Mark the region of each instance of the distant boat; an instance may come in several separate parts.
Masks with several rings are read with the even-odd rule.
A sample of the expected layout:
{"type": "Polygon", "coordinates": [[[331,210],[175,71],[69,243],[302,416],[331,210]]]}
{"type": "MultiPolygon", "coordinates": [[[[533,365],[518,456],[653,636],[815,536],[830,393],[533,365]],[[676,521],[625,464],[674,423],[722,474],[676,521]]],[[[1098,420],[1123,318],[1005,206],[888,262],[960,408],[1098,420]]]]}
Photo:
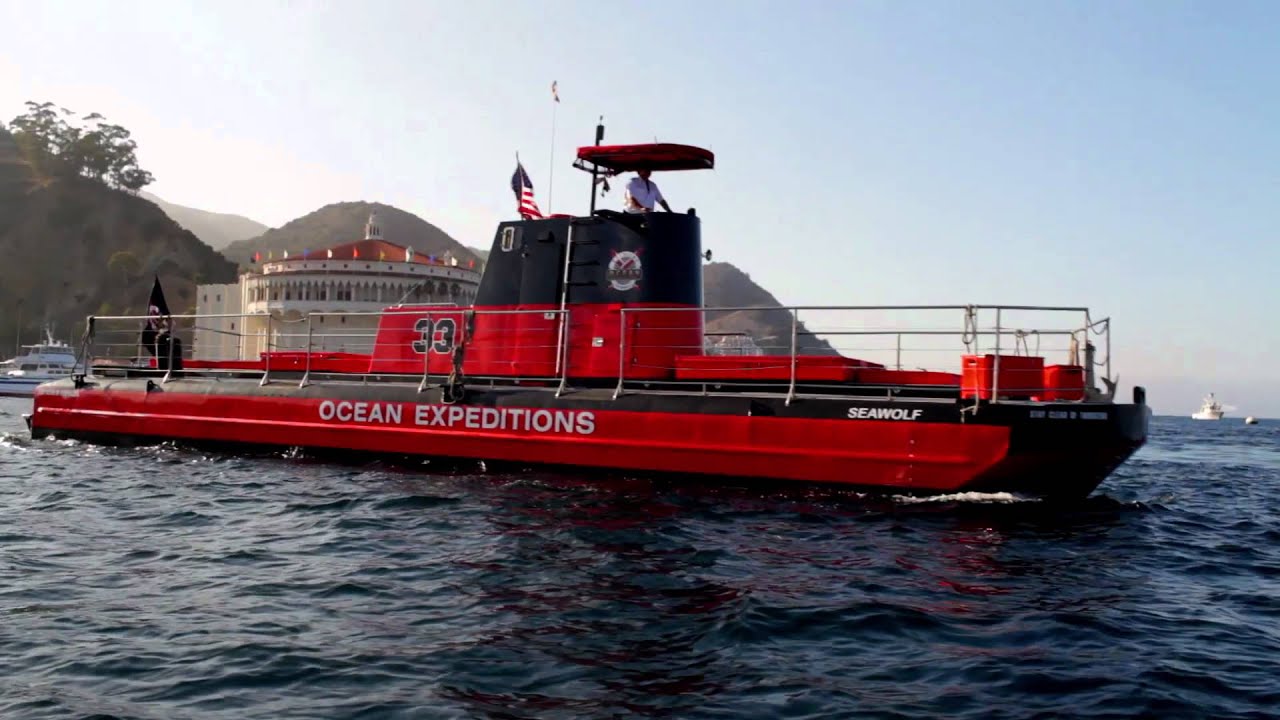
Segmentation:
{"type": "Polygon", "coordinates": [[[1254,416],[1250,416],[1245,418],[1245,424],[1251,425],[1258,424],[1258,421],[1254,416]]]}
{"type": "Polygon", "coordinates": [[[1192,414],[1192,419],[1203,420],[1221,420],[1225,414],[1222,405],[1216,401],[1214,394],[1210,393],[1205,399],[1200,410],[1192,414]]]}
{"type": "Polygon", "coordinates": [[[55,340],[50,332],[46,329],[46,342],[42,344],[22,346],[28,351],[0,364],[0,396],[32,397],[38,384],[71,376],[77,368],[77,359],[73,348],[62,342],[55,340]]]}

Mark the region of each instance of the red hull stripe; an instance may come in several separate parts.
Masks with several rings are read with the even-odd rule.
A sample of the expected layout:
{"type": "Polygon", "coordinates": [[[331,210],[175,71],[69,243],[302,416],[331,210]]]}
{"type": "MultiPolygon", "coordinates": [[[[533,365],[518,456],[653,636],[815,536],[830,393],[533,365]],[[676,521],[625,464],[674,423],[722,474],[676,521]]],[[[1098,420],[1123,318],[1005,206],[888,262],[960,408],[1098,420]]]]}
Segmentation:
{"type": "Polygon", "coordinates": [[[35,426],[48,430],[285,446],[319,447],[390,453],[809,481],[941,491],[958,491],[1007,456],[1009,429],[991,425],[616,411],[518,408],[290,398],[82,390],[67,394],[44,393],[36,408],[35,426]]]}

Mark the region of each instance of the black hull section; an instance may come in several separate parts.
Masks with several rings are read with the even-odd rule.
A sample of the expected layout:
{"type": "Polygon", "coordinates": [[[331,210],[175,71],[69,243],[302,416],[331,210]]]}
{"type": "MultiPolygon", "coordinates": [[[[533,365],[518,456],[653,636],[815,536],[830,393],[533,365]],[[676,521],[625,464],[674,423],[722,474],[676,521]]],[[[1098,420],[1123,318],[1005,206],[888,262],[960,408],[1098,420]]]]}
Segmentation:
{"type": "Polygon", "coordinates": [[[1011,430],[1009,454],[1004,461],[975,481],[974,489],[978,491],[995,491],[1002,489],[1048,498],[1081,498],[1089,495],[1117,468],[1146,443],[1151,414],[1149,407],[1142,405],[1106,405],[1105,419],[1083,420],[1078,418],[1080,413],[1103,414],[1096,406],[1037,406],[1000,404],[986,407],[984,421],[1008,426],[1011,430]]]}

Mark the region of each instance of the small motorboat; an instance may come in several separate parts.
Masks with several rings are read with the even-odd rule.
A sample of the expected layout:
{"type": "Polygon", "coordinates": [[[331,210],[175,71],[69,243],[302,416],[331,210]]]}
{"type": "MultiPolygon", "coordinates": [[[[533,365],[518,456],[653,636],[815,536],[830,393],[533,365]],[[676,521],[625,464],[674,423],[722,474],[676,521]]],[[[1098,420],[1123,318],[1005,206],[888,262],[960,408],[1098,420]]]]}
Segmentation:
{"type": "Polygon", "coordinates": [[[1191,415],[1192,419],[1201,420],[1221,420],[1225,414],[1223,407],[1216,399],[1212,392],[1205,399],[1200,409],[1191,415]]]}
{"type": "Polygon", "coordinates": [[[55,340],[51,332],[46,328],[46,342],[39,344],[21,346],[25,351],[10,360],[0,363],[0,396],[21,397],[32,397],[37,386],[44,382],[70,377],[77,368],[77,359],[73,348],[63,342],[55,340]]]}

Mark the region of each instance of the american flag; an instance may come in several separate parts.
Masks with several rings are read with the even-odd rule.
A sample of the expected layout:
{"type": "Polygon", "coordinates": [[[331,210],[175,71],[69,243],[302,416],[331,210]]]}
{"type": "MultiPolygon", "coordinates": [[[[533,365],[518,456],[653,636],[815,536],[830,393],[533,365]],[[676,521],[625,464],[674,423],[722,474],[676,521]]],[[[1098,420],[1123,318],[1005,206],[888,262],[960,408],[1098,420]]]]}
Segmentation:
{"type": "Polygon", "coordinates": [[[542,218],[543,216],[534,199],[532,183],[519,160],[516,170],[511,179],[511,186],[517,200],[519,212],[522,218],[528,219],[535,218],[542,218]]]}

